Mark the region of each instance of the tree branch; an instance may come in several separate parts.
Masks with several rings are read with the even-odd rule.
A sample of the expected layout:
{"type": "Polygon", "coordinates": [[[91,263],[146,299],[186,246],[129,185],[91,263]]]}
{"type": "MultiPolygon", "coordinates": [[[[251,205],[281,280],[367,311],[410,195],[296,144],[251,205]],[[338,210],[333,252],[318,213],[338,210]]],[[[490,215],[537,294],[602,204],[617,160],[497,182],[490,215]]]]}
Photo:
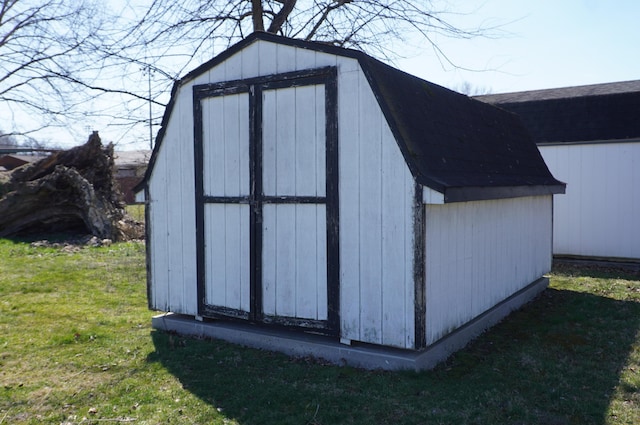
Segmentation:
{"type": "Polygon", "coordinates": [[[264,31],[264,27],[263,16],[264,13],[261,0],[251,0],[252,6],[252,15],[253,27],[254,31],[264,31]]]}
{"type": "Polygon", "coordinates": [[[281,31],[282,26],[286,21],[293,10],[296,4],[297,0],[282,0],[283,5],[279,12],[275,15],[267,31],[267,32],[272,33],[277,33],[281,31]]]}

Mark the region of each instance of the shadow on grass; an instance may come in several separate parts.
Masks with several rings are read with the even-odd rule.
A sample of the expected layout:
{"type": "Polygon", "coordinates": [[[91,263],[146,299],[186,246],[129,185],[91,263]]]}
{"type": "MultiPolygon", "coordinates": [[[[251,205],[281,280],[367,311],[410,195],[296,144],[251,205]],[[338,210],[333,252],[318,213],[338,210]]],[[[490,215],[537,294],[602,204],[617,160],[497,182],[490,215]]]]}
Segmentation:
{"type": "Polygon", "coordinates": [[[640,281],[640,262],[619,262],[601,261],[581,260],[559,259],[554,259],[553,272],[568,276],[579,276],[596,278],[615,279],[623,279],[635,281],[640,281]]]}
{"type": "Polygon", "coordinates": [[[617,300],[574,291],[548,289],[536,300],[511,316],[434,370],[420,373],[369,371],[325,365],[309,359],[293,360],[279,354],[244,348],[218,341],[189,339],[156,331],[152,333],[155,349],[148,361],[159,362],[181,381],[185,389],[220,409],[225,416],[242,424],[432,424],[601,424],[609,419],[609,406],[640,328],[640,303],[617,300]]]}

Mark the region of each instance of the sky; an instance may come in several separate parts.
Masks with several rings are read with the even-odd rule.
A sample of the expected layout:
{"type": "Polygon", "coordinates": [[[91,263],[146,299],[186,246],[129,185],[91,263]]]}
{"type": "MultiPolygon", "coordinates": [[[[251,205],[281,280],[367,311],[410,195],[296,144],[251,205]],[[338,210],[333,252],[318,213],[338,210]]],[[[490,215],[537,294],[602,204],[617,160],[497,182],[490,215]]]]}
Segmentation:
{"type": "MultiPolygon", "coordinates": [[[[432,82],[468,94],[500,93],[632,80],[640,79],[640,0],[442,0],[454,14],[447,16],[454,25],[466,28],[488,27],[496,29],[486,32],[490,36],[468,39],[454,39],[438,36],[433,40],[455,66],[435,54],[433,49],[421,41],[398,43],[392,47],[402,58],[394,61],[393,66],[432,82]]],[[[59,130],[45,132],[43,138],[51,143],[66,148],[84,143],[87,139],[79,140],[79,134],[86,134],[88,128],[99,131],[103,141],[113,141],[120,150],[149,149],[149,129],[141,128],[139,134],[123,133],[121,128],[95,123],[84,123],[72,133],[59,130]]],[[[155,127],[154,136],[160,128],[155,127]]]]}
{"type": "Polygon", "coordinates": [[[432,82],[454,89],[466,85],[477,91],[498,93],[634,80],[640,79],[640,2],[633,0],[487,0],[483,2],[473,1],[451,1],[451,7],[462,12],[470,11],[470,15],[458,17],[463,25],[501,26],[495,38],[480,38],[469,40],[442,40],[441,46],[447,55],[460,69],[447,64],[443,68],[429,49],[423,49],[423,53],[396,62],[398,68],[432,82]]]}

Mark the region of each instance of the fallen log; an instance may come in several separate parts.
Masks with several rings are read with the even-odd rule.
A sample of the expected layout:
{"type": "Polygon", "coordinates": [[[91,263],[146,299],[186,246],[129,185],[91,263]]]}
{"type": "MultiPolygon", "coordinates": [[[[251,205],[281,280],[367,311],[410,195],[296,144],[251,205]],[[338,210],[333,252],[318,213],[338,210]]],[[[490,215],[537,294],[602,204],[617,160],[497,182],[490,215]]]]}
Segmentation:
{"type": "Polygon", "coordinates": [[[65,151],[59,151],[37,162],[26,164],[9,172],[2,172],[6,175],[0,178],[0,237],[17,236],[32,234],[72,232],[90,234],[102,239],[120,240],[137,239],[143,237],[143,226],[130,218],[126,213],[113,177],[114,172],[113,145],[103,146],[98,133],[94,132],[85,144],[65,151]]]}

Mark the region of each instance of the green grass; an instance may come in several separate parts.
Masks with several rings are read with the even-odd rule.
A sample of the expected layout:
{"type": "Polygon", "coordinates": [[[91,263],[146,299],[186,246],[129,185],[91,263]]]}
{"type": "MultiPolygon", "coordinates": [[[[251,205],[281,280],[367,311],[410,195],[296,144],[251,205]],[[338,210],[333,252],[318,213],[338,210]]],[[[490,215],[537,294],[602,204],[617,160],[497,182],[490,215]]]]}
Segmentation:
{"type": "Polygon", "coordinates": [[[147,311],[143,244],[121,243],[99,248],[33,248],[27,243],[0,240],[0,424],[91,424],[114,423],[155,424],[523,424],[640,424],[640,276],[612,270],[566,267],[556,269],[551,277],[551,286],[540,298],[517,312],[434,370],[420,373],[368,371],[326,365],[310,359],[291,359],[279,354],[238,347],[224,342],[192,339],[150,330],[151,311],[147,311]]]}
{"type": "Polygon", "coordinates": [[[142,204],[129,204],[131,205],[126,205],[125,211],[136,221],[144,223],[145,221],[145,206],[142,204]]]}

